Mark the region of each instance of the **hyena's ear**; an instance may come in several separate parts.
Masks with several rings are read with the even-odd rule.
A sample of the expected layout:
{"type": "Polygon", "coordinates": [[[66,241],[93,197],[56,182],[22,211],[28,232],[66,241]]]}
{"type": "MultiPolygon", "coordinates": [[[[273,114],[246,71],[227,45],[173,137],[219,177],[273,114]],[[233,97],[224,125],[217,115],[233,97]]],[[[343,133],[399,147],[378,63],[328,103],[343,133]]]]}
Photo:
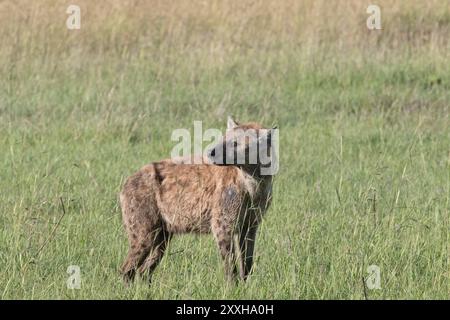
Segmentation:
{"type": "Polygon", "coordinates": [[[227,125],[227,129],[232,129],[238,126],[238,123],[230,116],[228,116],[227,125]]]}

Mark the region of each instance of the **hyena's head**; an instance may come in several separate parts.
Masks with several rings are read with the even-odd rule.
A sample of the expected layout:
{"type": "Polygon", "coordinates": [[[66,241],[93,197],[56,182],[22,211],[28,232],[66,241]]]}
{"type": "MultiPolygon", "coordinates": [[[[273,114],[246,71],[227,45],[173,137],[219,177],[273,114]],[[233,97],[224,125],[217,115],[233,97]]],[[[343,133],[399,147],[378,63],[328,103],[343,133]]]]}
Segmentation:
{"type": "Polygon", "coordinates": [[[221,138],[220,142],[211,149],[208,153],[208,157],[211,163],[219,165],[232,165],[241,167],[247,171],[252,171],[252,173],[258,170],[261,175],[273,175],[278,168],[277,159],[276,160],[278,145],[278,133],[276,127],[270,129],[266,128],[255,122],[245,123],[240,124],[228,116],[227,129],[225,135],[221,138]]]}

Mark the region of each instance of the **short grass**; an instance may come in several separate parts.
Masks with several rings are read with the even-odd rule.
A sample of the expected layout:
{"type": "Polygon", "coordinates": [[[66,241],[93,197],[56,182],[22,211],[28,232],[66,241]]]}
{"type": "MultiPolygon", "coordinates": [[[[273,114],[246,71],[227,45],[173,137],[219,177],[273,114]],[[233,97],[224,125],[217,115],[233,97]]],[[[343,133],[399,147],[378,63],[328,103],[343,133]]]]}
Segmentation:
{"type": "Polygon", "coordinates": [[[450,97],[450,3],[446,1],[381,1],[383,30],[369,32],[365,25],[367,3],[359,1],[267,1],[248,2],[154,1],[111,1],[110,5],[79,1],[82,9],[82,30],[70,31],[65,28],[67,2],[61,1],[39,1],[39,5],[24,1],[4,1],[0,5],[0,287],[1,299],[222,299],[449,299],[450,135],[449,105],[450,97]],[[173,129],[193,128],[193,120],[202,120],[204,127],[224,128],[228,113],[243,121],[252,120],[280,126],[280,170],[275,180],[273,204],[257,236],[255,271],[247,283],[233,286],[225,282],[222,265],[212,237],[190,235],[175,237],[149,288],[142,281],[128,288],[123,287],[118,271],[128,248],[116,197],[125,178],[146,163],[169,156],[174,143],[169,139],[173,129]],[[66,269],[71,265],[80,265],[82,281],[80,290],[68,290],[66,269]],[[381,289],[363,289],[369,265],[380,266],[381,289]]]}

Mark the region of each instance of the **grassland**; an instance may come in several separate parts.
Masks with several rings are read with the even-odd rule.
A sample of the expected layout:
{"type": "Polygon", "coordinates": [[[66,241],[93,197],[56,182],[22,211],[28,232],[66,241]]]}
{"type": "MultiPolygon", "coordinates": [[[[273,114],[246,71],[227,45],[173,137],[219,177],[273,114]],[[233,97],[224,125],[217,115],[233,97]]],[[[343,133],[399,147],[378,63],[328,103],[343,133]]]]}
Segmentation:
{"type": "Polygon", "coordinates": [[[450,1],[376,1],[381,8],[382,30],[370,31],[366,26],[368,1],[198,1],[42,1],[1,1],[0,8],[0,299],[156,299],[160,298],[237,299],[365,299],[363,282],[369,265],[379,265],[381,272],[381,290],[366,290],[367,299],[449,299],[450,132],[450,1]],[[175,238],[150,287],[142,282],[124,289],[117,271],[128,248],[116,197],[124,178],[146,163],[169,156],[174,143],[169,138],[175,128],[193,128],[193,120],[202,120],[204,127],[224,128],[227,115],[280,126],[280,170],[274,186],[274,202],[258,235],[254,275],[244,284],[232,287],[225,282],[221,262],[211,237],[184,236],[175,238]],[[66,29],[66,7],[73,2],[81,6],[81,30],[66,29]],[[68,290],[66,285],[68,265],[80,265],[82,276],[81,290],[68,290]]]}

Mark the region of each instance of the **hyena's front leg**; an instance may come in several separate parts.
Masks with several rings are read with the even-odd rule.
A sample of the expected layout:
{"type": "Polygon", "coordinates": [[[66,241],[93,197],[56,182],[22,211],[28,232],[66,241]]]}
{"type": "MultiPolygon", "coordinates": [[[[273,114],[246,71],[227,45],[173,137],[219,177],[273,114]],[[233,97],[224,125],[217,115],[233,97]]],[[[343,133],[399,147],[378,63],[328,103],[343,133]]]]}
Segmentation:
{"type": "Polygon", "coordinates": [[[256,234],[258,226],[257,224],[253,224],[245,226],[240,232],[239,235],[239,274],[241,279],[245,281],[252,270],[254,251],[255,242],[256,238],[256,234]]]}
{"type": "Polygon", "coordinates": [[[236,266],[236,259],[234,246],[233,239],[233,225],[228,223],[222,219],[220,219],[212,222],[212,231],[219,249],[221,255],[224,262],[225,267],[225,271],[228,281],[232,282],[236,281],[238,273],[236,266]]]}

